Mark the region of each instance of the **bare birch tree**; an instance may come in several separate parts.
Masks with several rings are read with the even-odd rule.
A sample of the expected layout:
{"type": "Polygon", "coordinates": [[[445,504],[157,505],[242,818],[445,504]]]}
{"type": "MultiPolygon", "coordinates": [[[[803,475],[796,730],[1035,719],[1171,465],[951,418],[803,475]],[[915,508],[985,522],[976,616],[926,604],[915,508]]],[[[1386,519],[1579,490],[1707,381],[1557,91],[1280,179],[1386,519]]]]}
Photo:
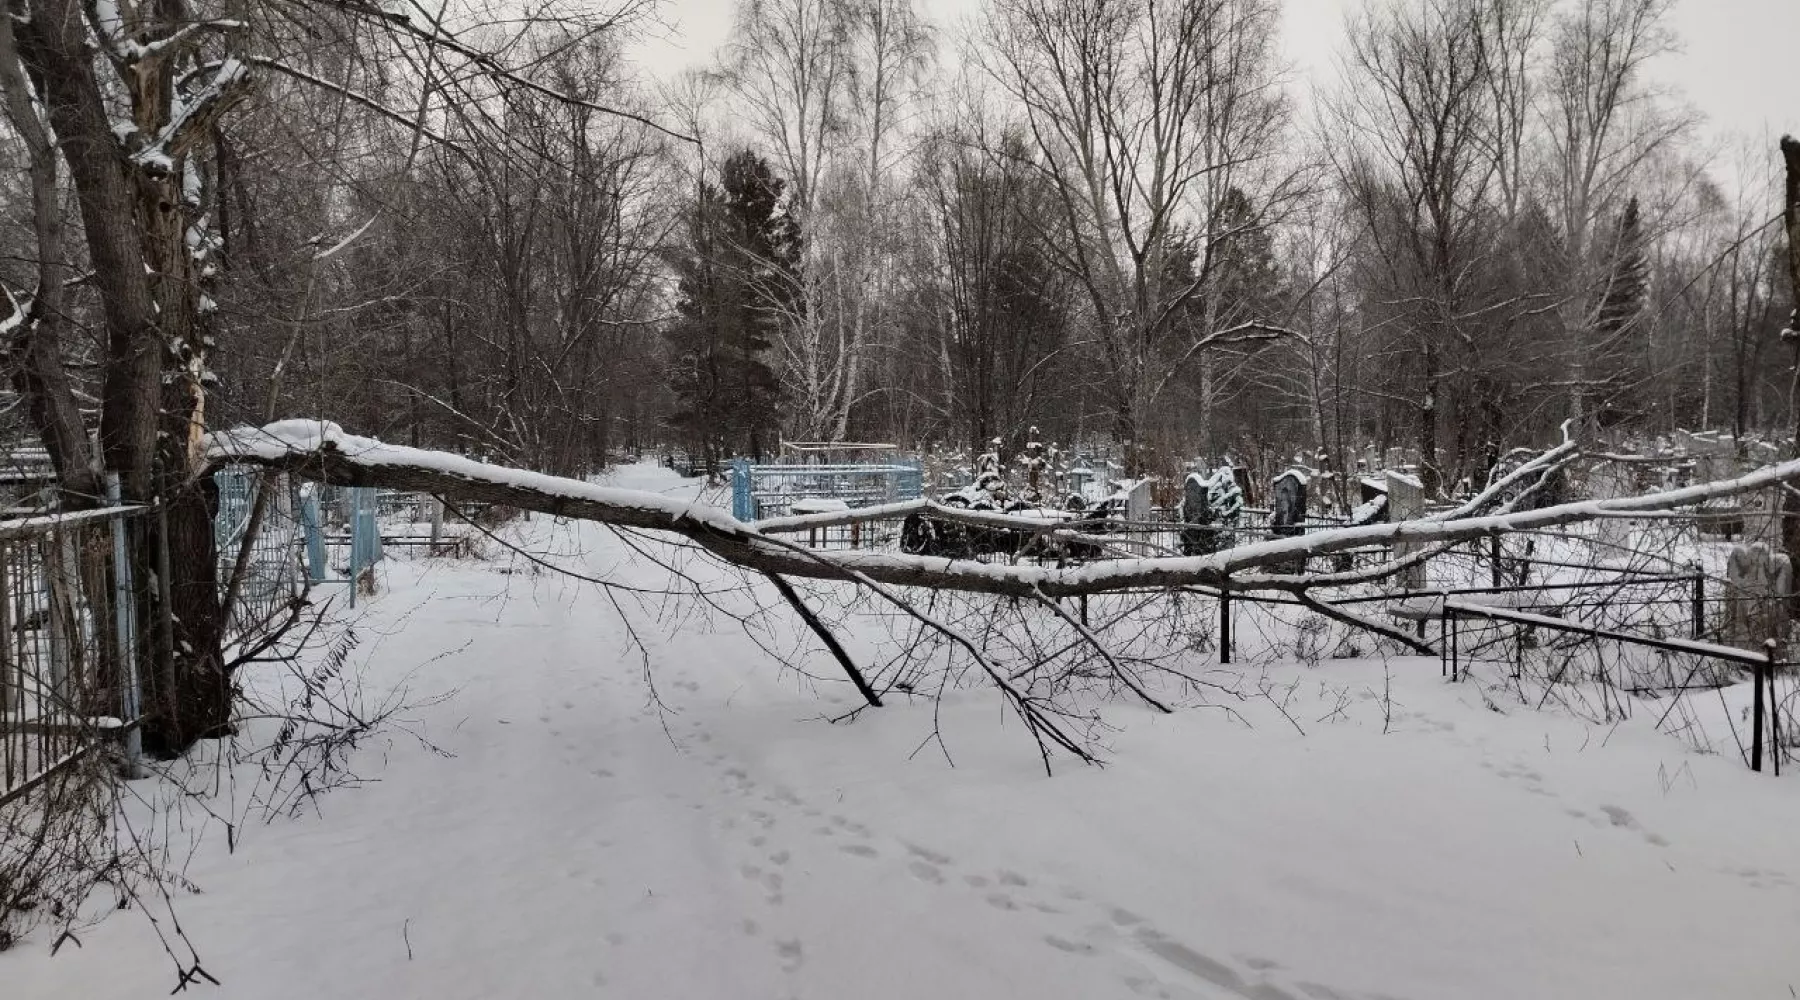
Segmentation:
{"type": "Polygon", "coordinates": [[[1544,98],[1552,174],[1551,201],[1557,211],[1563,255],[1558,311],[1568,347],[1567,389],[1570,415],[1582,426],[1596,419],[1598,409],[1629,385],[1618,363],[1626,339],[1642,334],[1635,322],[1605,330],[1600,319],[1619,249],[1606,240],[1603,223],[1619,219],[1641,165],[1681,134],[1688,122],[1660,111],[1644,74],[1645,65],[1671,44],[1663,22],[1673,0],[1581,0],[1555,18],[1544,98]]]}
{"type": "Polygon", "coordinates": [[[1057,190],[1058,224],[1068,232],[1062,264],[1082,288],[1102,357],[1104,388],[1113,410],[1115,436],[1131,448],[1130,466],[1139,467],[1146,423],[1174,373],[1211,348],[1233,342],[1277,337],[1285,333],[1262,317],[1220,329],[1202,324],[1179,337],[1181,309],[1201,295],[1214,275],[1212,247],[1229,234],[1212,223],[1227,190],[1251,191],[1259,225],[1294,193],[1294,177],[1273,167],[1287,114],[1273,63],[1276,8],[1262,0],[1181,0],[1169,3],[1053,2],[1049,0],[997,0],[989,19],[988,72],[1022,108],[1037,151],[1032,160],[1057,190]],[[1194,273],[1183,276],[1177,265],[1184,233],[1200,241],[1194,273]]]}

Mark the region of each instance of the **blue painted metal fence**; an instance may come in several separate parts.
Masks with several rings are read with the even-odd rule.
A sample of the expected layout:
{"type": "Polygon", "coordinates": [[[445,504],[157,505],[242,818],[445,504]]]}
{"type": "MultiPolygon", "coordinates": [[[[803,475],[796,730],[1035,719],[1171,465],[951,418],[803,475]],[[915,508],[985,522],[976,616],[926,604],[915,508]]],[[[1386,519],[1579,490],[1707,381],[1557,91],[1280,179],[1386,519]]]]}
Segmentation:
{"type": "MultiPolygon", "coordinates": [[[[358,581],[384,557],[379,521],[379,495],[374,488],[338,488],[311,484],[293,490],[284,478],[276,479],[278,493],[266,506],[241,598],[256,603],[285,600],[307,586],[358,581]],[[333,566],[333,549],[347,555],[347,563],[333,566]]],[[[221,587],[227,582],[250,520],[261,479],[253,469],[227,468],[214,474],[220,497],[214,532],[221,564],[221,587]]],[[[351,586],[351,606],[357,601],[356,586],[351,586]]]]}
{"type": "Polygon", "coordinates": [[[903,459],[884,463],[840,464],[790,464],[768,465],[752,464],[749,459],[739,458],[732,461],[732,512],[737,519],[745,521],[785,515],[797,500],[838,499],[853,508],[918,498],[922,495],[923,475],[919,461],[903,459]]]}

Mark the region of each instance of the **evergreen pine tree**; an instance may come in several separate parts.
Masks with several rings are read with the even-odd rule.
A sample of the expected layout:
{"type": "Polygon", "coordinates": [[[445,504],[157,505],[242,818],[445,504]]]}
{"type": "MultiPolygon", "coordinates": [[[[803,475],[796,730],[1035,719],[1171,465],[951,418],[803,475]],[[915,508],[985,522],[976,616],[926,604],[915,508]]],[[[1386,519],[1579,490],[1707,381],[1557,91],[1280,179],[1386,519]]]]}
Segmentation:
{"type": "Polygon", "coordinates": [[[689,242],[685,253],[674,262],[679,282],[678,321],[665,333],[673,354],[668,383],[679,404],[668,420],[712,472],[728,456],[740,454],[760,459],[777,439],[779,382],[770,360],[775,331],[797,304],[800,232],[783,201],[784,183],[763,159],[746,149],[723,161],[718,184],[704,183],[688,221],[689,242]]]}
{"type": "Polygon", "coordinates": [[[1602,344],[1610,346],[1614,338],[1627,331],[1644,310],[1647,297],[1649,267],[1638,201],[1634,195],[1629,201],[1621,217],[1614,242],[1608,280],[1603,292],[1596,327],[1602,344]]]}

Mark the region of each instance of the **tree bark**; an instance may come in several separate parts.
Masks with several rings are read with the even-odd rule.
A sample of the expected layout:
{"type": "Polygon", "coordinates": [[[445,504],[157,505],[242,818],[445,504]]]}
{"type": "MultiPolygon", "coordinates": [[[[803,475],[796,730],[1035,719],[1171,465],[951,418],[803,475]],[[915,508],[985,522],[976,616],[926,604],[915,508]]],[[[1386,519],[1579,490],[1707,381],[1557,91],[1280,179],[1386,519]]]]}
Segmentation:
{"type": "MultiPolygon", "coordinates": [[[[1793,299],[1793,310],[1781,337],[1795,345],[1795,359],[1790,390],[1790,403],[1795,431],[1794,455],[1800,458],[1800,141],[1792,136],[1783,136],[1779,144],[1785,167],[1784,201],[1783,210],[1787,244],[1789,281],[1793,299]]],[[[1800,493],[1791,487],[1783,491],[1781,532],[1784,550],[1793,566],[1800,570],[1800,493]]],[[[1789,596],[1790,614],[1800,617],[1800,590],[1789,596]]]]}
{"type": "MultiPolygon", "coordinates": [[[[116,134],[97,67],[110,63],[95,56],[84,6],[77,0],[39,0],[28,19],[14,19],[20,61],[38,88],[75,190],[105,331],[100,430],[102,466],[119,476],[125,502],[163,502],[164,513],[135,532],[132,546],[142,645],[146,748],[171,755],[227,725],[231,707],[220,642],[223,627],[212,526],[211,486],[201,460],[206,350],[200,271],[188,238],[200,205],[191,204],[182,181],[186,152],[196,137],[206,135],[240,91],[221,88],[172,135],[174,50],[138,55],[119,65],[123,100],[129,104],[133,137],[116,134]],[[158,156],[139,162],[129,151],[145,141],[159,143],[158,156]]],[[[80,459],[61,439],[73,434],[55,408],[37,412],[40,433],[64,453],[60,465],[76,466],[80,459]]],[[[157,20],[172,24],[188,19],[183,2],[167,0],[154,8],[157,20]]],[[[42,390],[56,392],[53,380],[43,380],[42,390]]]]}
{"type": "Polygon", "coordinates": [[[66,321],[66,280],[72,269],[67,265],[57,150],[33,104],[33,91],[20,64],[12,17],[0,18],[0,89],[4,94],[6,116],[26,145],[32,196],[33,226],[39,258],[37,287],[20,323],[15,343],[5,345],[15,362],[14,384],[45,447],[57,475],[65,509],[97,506],[103,494],[98,468],[67,371],[62,339],[66,321]]]}
{"type": "Polygon", "coordinates": [[[151,479],[156,431],[161,352],[156,323],[156,308],[140,238],[132,179],[107,115],[80,5],[72,0],[45,0],[29,20],[16,24],[21,58],[32,78],[41,82],[43,99],[75,187],[106,334],[106,356],[102,380],[101,448],[107,469],[119,472],[127,500],[148,500],[154,495],[151,479]]]}

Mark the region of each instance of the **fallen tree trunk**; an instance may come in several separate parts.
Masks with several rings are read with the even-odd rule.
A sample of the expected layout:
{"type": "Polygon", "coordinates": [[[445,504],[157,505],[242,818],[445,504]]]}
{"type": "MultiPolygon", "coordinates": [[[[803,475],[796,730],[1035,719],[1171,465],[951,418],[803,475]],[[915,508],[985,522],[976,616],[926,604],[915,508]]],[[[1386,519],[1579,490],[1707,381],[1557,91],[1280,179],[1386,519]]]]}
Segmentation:
{"type": "MultiPolygon", "coordinates": [[[[1205,556],[1098,560],[1078,567],[985,564],[973,561],[877,552],[801,551],[722,510],[649,492],[620,489],[477,462],[460,456],[393,445],[347,434],[330,422],[295,420],[213,434],[207,448],[214,462],[262,465],[334,485],[386,487],[503,505],[535,512],[682,535],[725,561],[762,573],[831,580],[869,579],[880,583],[1035,599],[1071,597],[1137,589],[1170,589],[1196,585],[1229,590],[1299,591],[1315,586],[1307,576],[1247,572],[1355,548],[1399,542],[1420,546],[1445,544],[1528,529],[1541,529],[1609,517],[1649,516],[1800,479],[1800,458],[1769,466],[1738,478],[1645,495],[1483,515],[1465,514],[1472,504],[1432,519],[1342,528],[1244,545],[1205,556]]],[[[1043,527],[1039,522],[981,513],[983,524],[1016,520],[1024,531],[1043,527]]],[[[1558,464],[1574,457],[1575,449],[1566,443],[1548,454],[1560,455],[1558,464]]]]}

